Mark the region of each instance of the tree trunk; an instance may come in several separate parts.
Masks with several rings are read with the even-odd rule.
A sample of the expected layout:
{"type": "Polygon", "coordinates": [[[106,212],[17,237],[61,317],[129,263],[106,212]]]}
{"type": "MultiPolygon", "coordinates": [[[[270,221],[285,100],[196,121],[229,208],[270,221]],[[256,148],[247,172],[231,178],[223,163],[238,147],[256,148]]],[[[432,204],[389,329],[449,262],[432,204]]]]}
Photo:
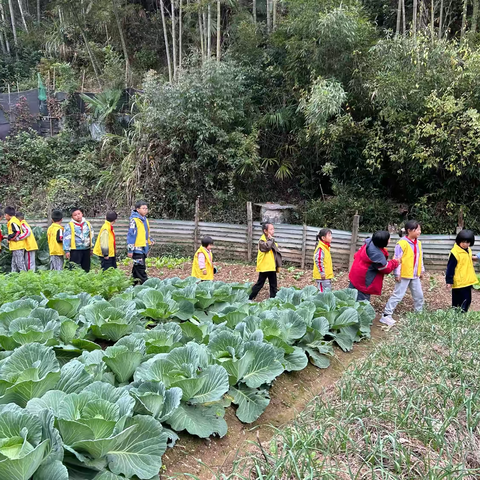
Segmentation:
{"type": "Polygon", "coordinates": [[[402,0],[398,0],[397,12],[396,25],[396,31],[395,33],[397,37],[400,33],[401,18],[402,8],[402,0]]]}
{"type": "Polygon", "coordinates": [[[203,24],[204,40],[205,56],[207,59],[209,55],[208,46],[208,38],[207,19],[207,15],[205,9],[202,9],[203,24]]]}
{"type": "Polygon", "coordinates": [[[102,89],[102,86],[99,73],[93,53],[90,48],[86,35],[82,28],[80,26],[81,35],[84,41],[84,43],[91,61],[99,88],[102,89]]]}
{"type": "Polygon", "coordinates": [[[208,18],[207,23],[207,30],[208,34],[207,41],[207,56],[210,60],[211,56],[211,4],[209,3],[207,7],[207,12],[208,12],[207,16],[208,18]]]}
{"type": "Polygon", "coordinates": [[[113,0],[113,6],[114,14],[121,41],[122,48],[125,59],[125,87],[128,88],[130,82],[131,76],[131,70],[129,61],[129,57],[127,48],[124,34],[121,20],[120,15],[118,11],[116,1],[118,0],[113,0]]]}
{"type": "Polygon", "coordinates": [[[253,10],[252,8],[253,20],[255,27],[257,23],[257,5],[256,0],[253,0],[253,10]]]}
{"type": "Polygon", "coordinates": [[[41,0],[37,0],[36,4],[37,10],[37,26],[39,26],[41,22],[41,0]]]}
{"type": "Polygon", "coordinates": [[[403,33],[405,36],[406,32],[406,22],[405,5],[405,0],[402,0],[402,10],[403,28],[403,33]]]}
{"type": "Polygon", "coordinates": [[[473,9],[472,20],[471,31],[474,35],[475,34],[477,29],[477,25],[479,10],[479,0],[473,0],[473,9]]]}
{"type": "Polygon", "coordinates": [[[160,2],[160,6],[162,22],[163,29],[164,33],[165,49],[166,49],[167,61],[169,76],[169,80],[171,83],[173,79],[172,76],[172,69],[170,55],[168,39],[168,35],[166,25],[164,8],[164,4],[163,0],[159,0],[160,2]]]}
{"type": "Polygon", "coordinates": [[[176,79],[177,77],[177,65],[176,32],[176,23],[175,8],[175,4],[174,0],[171,0],[171,22],[172,26],[171,30],[172,40],[173,67],[173,78],[176,79]]]}
{"type": "Polygon", "coordinates": [[[25,30],[28,34],[28,28],[25,17],[22,4],[22,0],[17,0],[22,21],[25,30]]]}
{"type": "Polygon", "coordinates": [[[435,36],[434,24],[435,20],[435,7],[434,0],[431,0],[431,17],[430,21],[431,33],[431,39],[433,43],[435,36]]]}
{"type": "Polygon", "coordinates": [[[424,14],[425,0],[420,0],[420,9],[419,18],[417,26],[418,31],[422,31],[423,19],[424,14]]]}
{"type": "Polygon", "coordinates": [[[438,38],[441,39],[442,39],[443,35],[443,24],[444,4],[444,0],[440,0],[440,8],[439,19],[438,38]]]}
{"type": "Polygon", "coordinates": [[[267,23],[267,32],[270,33],[271,31],[271,7],[270,9],[271,1],[273,0],[266,0],[267,10],[266,9],[267,23]]]}
{"type": "Polygon", "coordinates": [[[203,28],[202,23],[202,13],[199,5],[198,14],[199,33],[201,46],[201,51],[202,61],[204,61],[205,57],[204,38],[203,28]]]}
{"type": "Polygon", "coordinates": [[[221,57],[221,4],[220,0],[217,0],[217,38],[216,53],[216,57],[217,61],[220,61],[221,57]]]}
{"type": "Polygon", "coordinates": [[[15,55],[18,61],[18,39],[16,30],[15,19],[15,14],[13,6],[13,0],[8,0],[10,14],[10,18],[12,29],[14,41],[15,51],[15,55]]]}
{"type": "Polygon", "coordinates": [[[6,52],[9,56],[11,54],[9,42],[7,33],[6,32],[7,24],[6,17],[3,5],[3,0],[0,0],[0,12],[1,18],[0,16],[3,26],[3,31],[5,39],[5,44],[6,52]]]}
{"type": "Polygon", "coordinates": [[[277,0],[272,0],[272,7],[273,11],[272,20],[272,25],[273,25],[272,29],[275,30],[277,23],[277,0]]]}
{"type": "Polygon", "coordinates": [[[467,23],[467,14],[468,0],[464,0],[463,5],[462,21],[460,38],[460,42],[463,43],[466,31],[467,23]]]}
{"type": "Polygon", "coordinates": [[[418,6],[418,0],[413,0],[413,4],[412,21],[412,26],[413,34],[414,38],[416,38],[417,30],[417,26],[418,6]]]}
{"type": "Polygon", "coordinates": [[[183,35],[183,23],[182,19],[183,9],[183,0],[179,0],[179,18],[178,49],[178,69],[181,70],[182,66],[182,57],[183,35]]]}

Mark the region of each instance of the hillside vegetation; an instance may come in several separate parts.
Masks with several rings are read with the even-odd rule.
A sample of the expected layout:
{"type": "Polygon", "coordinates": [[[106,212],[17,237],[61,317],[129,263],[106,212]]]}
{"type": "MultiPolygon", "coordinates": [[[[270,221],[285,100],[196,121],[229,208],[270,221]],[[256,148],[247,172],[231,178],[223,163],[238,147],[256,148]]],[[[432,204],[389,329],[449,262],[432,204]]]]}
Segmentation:
{"type": "Polygon", "coordinates": [[[385,227],[413,216],[422,221],[424,232],[451,233],[462,210],[467,227],[477,229],[480,207],[475,194],[479,187],[480,139],[480,55],[477,29],[479,0],[283,0],[223,1],[147,0],[49,1],[1,0],[0,22],[0,86],[5,92],[37,87],[39,74],[49,93],[47,103],[52,117],[66,115],[62,133],[52,138],[40,137],[29,129],[33,121],[24,102],[12,107],[13,135],[0,145],[0,178],[3,202],[16,204],[29,214],[43,215],[51,206],[65,208],[81,203],[90,215],[104,212],[107,206],[127,211],[135,197],[144,196],[152,203],[152,215],[174,218],[192,218],[195,198],[201,196],[202,218],[238,222],[245,221],[244,201],[289,201],[303,206],[295,220],[347,229],[356,210],[362,215],[362,230],[385,227]],[[87,103],[89,120],[101,124],[105,133],[101,141],[93,141],[79,110],[75,91],[96,91],[96,99],[87,103]],[[119,92],[127,86],[143,90],[126,106],[119,92]],[[61,105],[52,98],[56,90],[69,94],[61,105]],[[120,107],[129,116],[117,116],[120,107]]]}

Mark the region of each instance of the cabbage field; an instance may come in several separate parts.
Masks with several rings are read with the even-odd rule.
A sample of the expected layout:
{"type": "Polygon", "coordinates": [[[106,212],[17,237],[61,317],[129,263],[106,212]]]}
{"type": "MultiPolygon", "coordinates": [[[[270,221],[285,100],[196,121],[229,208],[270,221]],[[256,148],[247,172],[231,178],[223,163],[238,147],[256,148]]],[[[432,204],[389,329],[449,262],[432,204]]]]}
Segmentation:
{"type": "Polygon", "coordinates": [[[52,294],[43,292],[1,305],[0,313],[0,478],[12,480],[108,480],[157,478],[162,465],[162,455],[178,438],[176,432],[184,432],[203,438],[227,433],[225,410],[233,406],[240,421],[250,423],[259,418],[270,403],[269,388],[276,377],[285,372],[302,370],[311,362],[320,368],[328,368],[335,344],[347,352],[362,338],[369,337],[374,311],[369,302],[357,302],[355,289],[321,293],[314,287],[280,289],[277,298],[258,303],[248,302],[249,284],[210,282],[175,278],[166,280],[150,279],[143,286],[129,287],[110,298],[112,287],[106,289],[109,295],[58,292],[52,287],[52,294]]]}

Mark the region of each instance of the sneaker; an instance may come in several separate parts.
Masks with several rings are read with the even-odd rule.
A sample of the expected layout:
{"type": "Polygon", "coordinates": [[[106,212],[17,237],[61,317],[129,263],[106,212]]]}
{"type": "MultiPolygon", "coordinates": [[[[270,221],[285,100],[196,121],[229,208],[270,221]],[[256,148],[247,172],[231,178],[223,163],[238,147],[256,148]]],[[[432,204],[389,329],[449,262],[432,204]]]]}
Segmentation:
{"type": "Polygon", "coordinates": [[[388,326],[392,326],[396,324],[396,322],[391,316],[385,315],[384,316],[380,318],[379,322],[388,326]]]}

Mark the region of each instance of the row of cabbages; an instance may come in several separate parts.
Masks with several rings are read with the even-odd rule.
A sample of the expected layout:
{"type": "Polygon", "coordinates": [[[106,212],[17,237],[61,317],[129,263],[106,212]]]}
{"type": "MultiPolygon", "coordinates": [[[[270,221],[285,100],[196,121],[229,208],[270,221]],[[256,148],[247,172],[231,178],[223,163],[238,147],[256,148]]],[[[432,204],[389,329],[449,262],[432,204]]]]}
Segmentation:
{"type": "Polygon", "coordinates": [[[250,285],[215,282],[197,282],[191,279],[150,280],[142,286],[133,287],[108,302],[100,297],[59,295],[53,298],[36,297],[3,305],[0,309],[0,398],[0,477],[12,480],[75,480],[116,480],[124,478],[150,479],[158,475],[167,442],[173,446],[181,430],[203,438],[226,435],[225,409],[234,403],[238,419],[249,424],[258,419],[270,402],[269,387],[282,372],[305,369],[309,361],[321,368],[328,367],[334,341],[346,352],[358,341],[369,335],[375,312],[368,302],[356,302],[356,290],[347,290],[319,294],[314,287],[281,289],[276,298],[258,304],[247,301],[250,285]],[[111,344],[104,351],[97,342],[111,344]]]}

